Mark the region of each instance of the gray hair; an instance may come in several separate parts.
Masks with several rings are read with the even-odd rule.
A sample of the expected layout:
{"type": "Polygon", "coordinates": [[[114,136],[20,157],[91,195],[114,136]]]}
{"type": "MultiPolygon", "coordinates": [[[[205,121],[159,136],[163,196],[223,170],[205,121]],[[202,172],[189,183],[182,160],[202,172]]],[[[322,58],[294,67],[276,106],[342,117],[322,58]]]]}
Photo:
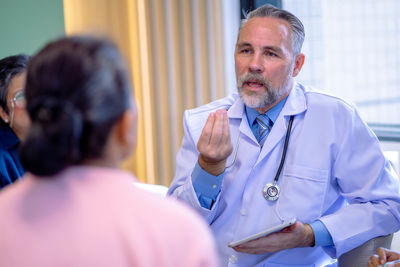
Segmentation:
{"type": "Polygon", "coordinates": [[[250,19],[256,17],[267,17],[281,19],[285,20],[290,25],[291,35],[291,39],[293,54],[293,56],[297,56],[301,51],[302,45],[304,41],[305,35],[304,27],[301,21],[294,15],[286,10],[280,9],[268,4],[266,4],[254,10],[247,14],[246,19],[242,20],[239,31],[239,35],[242,28],[246,23],[250,19]]]}

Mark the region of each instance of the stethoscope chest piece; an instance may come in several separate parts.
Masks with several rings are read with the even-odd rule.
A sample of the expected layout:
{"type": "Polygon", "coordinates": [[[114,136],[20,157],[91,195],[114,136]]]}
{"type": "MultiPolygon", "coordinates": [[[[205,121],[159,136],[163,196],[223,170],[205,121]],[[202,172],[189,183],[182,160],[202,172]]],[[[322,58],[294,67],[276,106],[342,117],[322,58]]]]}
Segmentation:
{"type": "Polygon", "coordinates": [[[266,200],[273,201],[277,200],[279,197],[280,190],[278,186],[276,184],[272,184],[268,183],[270,184],[266,184],[263,189],[263,195],[266,200]]]}
{"type": "Polygon", "coordinates": [[[277,184],[280,175],[285,161],[290,135],[291,130],[294,118],[294,115],[290,116],[290,117],[287,129],[284,145],[283,151],[279,165],[278,169],[274,178],[273,183],[269,183],[264,186],[263,191],[263,195],[266,200],[270,201],[274,201],[278,199],[279,198],[280,190],[277,184]]]}

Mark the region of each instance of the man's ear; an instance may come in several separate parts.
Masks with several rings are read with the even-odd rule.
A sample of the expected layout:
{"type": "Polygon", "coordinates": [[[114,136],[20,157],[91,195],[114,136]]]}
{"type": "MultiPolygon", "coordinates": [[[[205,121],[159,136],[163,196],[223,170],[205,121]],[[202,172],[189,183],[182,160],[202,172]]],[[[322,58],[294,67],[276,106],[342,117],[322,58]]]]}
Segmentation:
{"type": "Polygon", "coordinates": [[[8,124],[10,120],[9,117],[9,116],[0,105],[0,116],[3,121],[8,124]]]}
{"type": "Polygon", "coordinates": [[[305,55],[301,53],[297,55],[295,61],[295,65],[293,71],[293,75],[291,76],[296,77],[298,75],[301,70],[305,60],[305,55]]]}

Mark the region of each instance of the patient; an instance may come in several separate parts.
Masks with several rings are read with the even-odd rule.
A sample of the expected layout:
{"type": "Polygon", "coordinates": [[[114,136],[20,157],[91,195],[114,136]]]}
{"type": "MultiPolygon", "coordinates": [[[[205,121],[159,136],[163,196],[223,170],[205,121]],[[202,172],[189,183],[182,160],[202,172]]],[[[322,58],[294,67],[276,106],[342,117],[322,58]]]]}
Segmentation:
{"type": "Polygon", "coordinates": [[[24,140],[30,124],[28,116],[25,109],[24,91],[26,72],[25,72],[29,57],[21,54],[4,58],[0,60],[0,147],[0,189],[20,178],[23,174],[24,170],[19,160],[17,149],[21,140],[24,140]]]}
{"type": "Polygon", "coordinates": [[[27,110],[32,123],[29,133],[20,150],[21,161],[27,172],[21,181],[6,187],[0,193],[0,266],[174,266],[217,266],[214,243],[207,227],[196,214],[181,204],[139,189],[132,184],[136,180],[131,174],[118,169],[120,162],[131,154],[136,144],[137,113],[128,78],[119,53],[114,46],[107,41],[91,37],[68,37],[50,43],[31,59],[28,67],[26,93],[27,110]]]}

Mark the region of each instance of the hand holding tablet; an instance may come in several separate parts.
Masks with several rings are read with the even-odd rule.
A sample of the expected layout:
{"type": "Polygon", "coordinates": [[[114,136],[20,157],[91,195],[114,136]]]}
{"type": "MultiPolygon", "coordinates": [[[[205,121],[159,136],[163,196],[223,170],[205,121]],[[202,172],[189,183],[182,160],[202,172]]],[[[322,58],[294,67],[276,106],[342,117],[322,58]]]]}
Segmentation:
{"type": "Polygon", "coordinates": [[[230,242],[228,245],[230,247],[234,247],[249,241],[257,239],[261,237],[266,236],[272,233],[277,232],[289,226],[294,224],[296,222],[296,218],[294,218],[281,224],[267,229],[260,232],[256,234],[249,236],[237,241],[230,242]]]}

